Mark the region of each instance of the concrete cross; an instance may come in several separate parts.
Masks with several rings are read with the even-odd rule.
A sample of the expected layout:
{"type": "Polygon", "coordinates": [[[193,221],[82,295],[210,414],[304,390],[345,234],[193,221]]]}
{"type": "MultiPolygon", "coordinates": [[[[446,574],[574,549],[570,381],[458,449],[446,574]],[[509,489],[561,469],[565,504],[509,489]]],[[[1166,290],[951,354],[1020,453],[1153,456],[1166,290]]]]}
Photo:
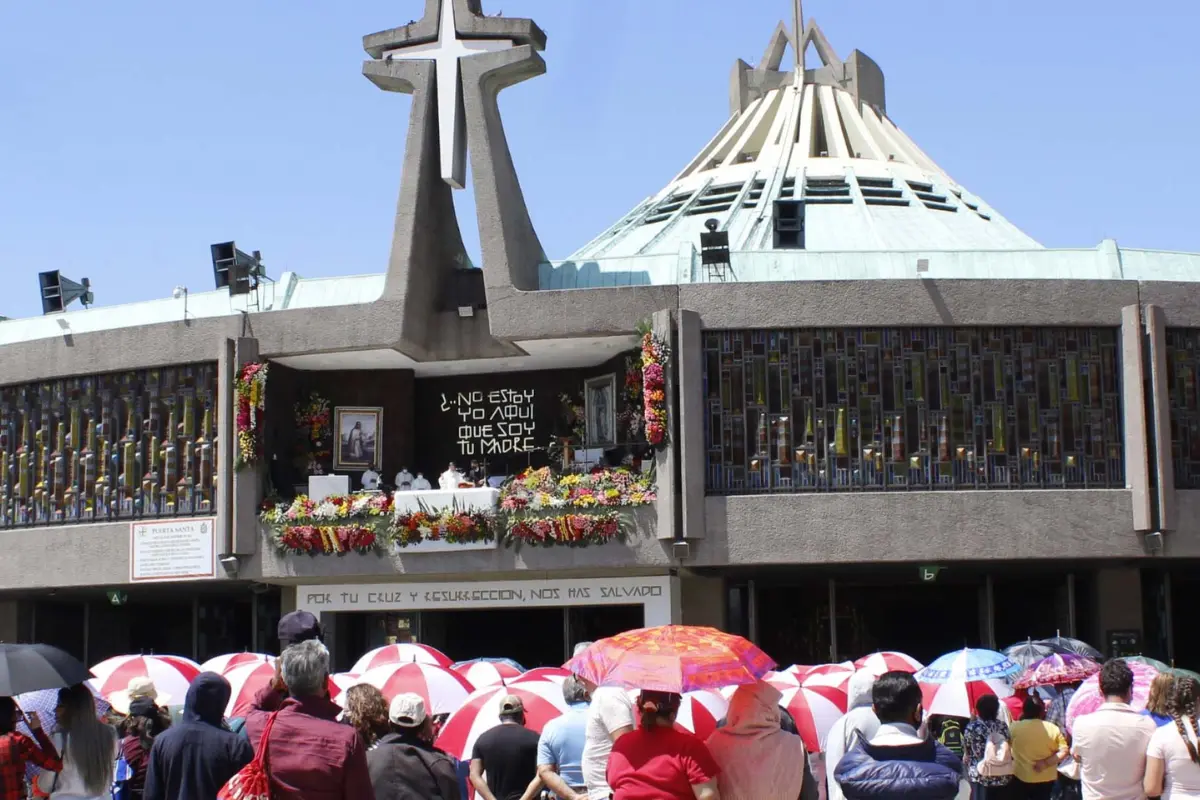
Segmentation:
{"type": "Polygon", "coordinates": [[[518,44],[511,39],[469,39],[460,37],[455,24],[454,0],[441,0],[437,41],[404,46],[385,51],[382,56],[385,61],[398,60],[433,60],[436,66],[436,87],[438,103],[439,145],[442,178],[455,189],[465,188],[465,171],[466,137],[459,60],[476,54],[494,52],[514,48],[518,44]]]}

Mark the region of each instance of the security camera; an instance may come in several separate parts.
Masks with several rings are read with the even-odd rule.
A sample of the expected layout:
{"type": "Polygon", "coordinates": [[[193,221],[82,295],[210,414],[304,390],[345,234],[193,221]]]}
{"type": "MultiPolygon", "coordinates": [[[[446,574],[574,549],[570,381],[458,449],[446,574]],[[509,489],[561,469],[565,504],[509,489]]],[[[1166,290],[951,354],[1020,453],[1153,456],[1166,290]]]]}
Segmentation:
{"type": "Polygon", "coordinates": [[[235,555],[224,555],[219,557],[219,562],[228,576],[232,578],[237,577],[239,569],[239,558],[235,555]]]}

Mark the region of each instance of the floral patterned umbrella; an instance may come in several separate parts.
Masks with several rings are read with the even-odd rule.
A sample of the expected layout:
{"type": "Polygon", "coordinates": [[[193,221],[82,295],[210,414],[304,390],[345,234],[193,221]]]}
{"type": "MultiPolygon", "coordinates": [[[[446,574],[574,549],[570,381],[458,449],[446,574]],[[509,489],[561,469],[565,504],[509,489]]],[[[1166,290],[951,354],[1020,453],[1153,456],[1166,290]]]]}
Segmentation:
{"type": "Polygon", "coordinates": [[[689,691],[752,683],[776,666],[775,662],[761,650],[744,638],[708,627],[667,625],[651,628],[635,629],[596,642],[564,665],[566,669],[598,685],[608,685],[682,693],[689,691]]]}
{"type": "MultiPolygon", "coordinates": [[[[1087,679],[1075,692],[1068,705],[1066,713],[1066,726],[1069,732],[1073,727],[1074,721],[1079,717],[1097,711],[1104,701],[1104,697],[1099,687],[1099,675],[1095,674],[1087,679]]],[[[1129,662],[1134,678],[1132,707],[1139,711],[1144,709],[1149,697],[1150,685],[1159,672],[1153,667],[1137,662],[1129,662]]]]}
{"type": "Polygon", "coordinates": [[[1031,664],[1012,685],[1018,690],[1041,686],[1051,686],[1081,682],[1100,671],[1100,665],[1091,659],[1073,654],[1060,654],[1056,653],[1031,664]]]}

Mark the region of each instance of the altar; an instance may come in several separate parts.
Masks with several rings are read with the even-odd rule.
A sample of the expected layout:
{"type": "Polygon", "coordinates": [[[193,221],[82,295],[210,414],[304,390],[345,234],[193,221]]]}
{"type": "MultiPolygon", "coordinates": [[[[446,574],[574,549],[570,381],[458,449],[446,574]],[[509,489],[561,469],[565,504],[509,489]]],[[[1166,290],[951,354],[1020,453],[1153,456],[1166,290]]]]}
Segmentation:
{"type": "MultiPolygon", "coordinates": [[[[397,516],[419,512],[434,512],[449,509],[465,513],[495,511],[498,506],[500,493],[498,489],[484,487],[447,490],[434,489],[397,491],[392,494],[393,513],[397,516]]],[[[495,549],[499,539],[488,542],[468,542],[424,541],[403,547],[398,544],[393,546],[396,553],[440,553],[495,549]]]]}

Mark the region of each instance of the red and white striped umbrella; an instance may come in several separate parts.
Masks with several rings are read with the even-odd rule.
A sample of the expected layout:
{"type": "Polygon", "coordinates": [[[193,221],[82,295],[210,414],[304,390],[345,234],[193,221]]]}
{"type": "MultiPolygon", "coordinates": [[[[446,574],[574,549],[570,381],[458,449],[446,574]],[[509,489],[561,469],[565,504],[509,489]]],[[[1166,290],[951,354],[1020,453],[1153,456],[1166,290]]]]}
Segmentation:
{"type": "Polygon", "coordinates": [[[924,668],[924,665],[915,659],[903,653],[892,651],[882,651],[863,657],[854,662],[855,668],[868,670],[878,676],[891,671],[900,671],[915,673],[924,668]]]}
{"type": "Polygon", "coordinates": [[[469,664],[462,664],[453,668],[455,672],[461,675],[476,689],[501,684],[508,684],[523,674],[520,670],[502,662],[477,661],[469,664]]]}
{"type": "MultiPolygon", "coordinates": [[[[229,718],[243,717],[247,714],[256,695],[271,682],[275,675],[275,667],[273,663],[261,662],[257,663],[247,663],[233,667],[223,674],[231,686],[231,695],[225,711],[225,716],[229,718]]],[[[337,696],[339,690],[334,681],[329,678],[328,687],[331,697],[337,696]]]]}
{"type": "MultiPolygon", "coordinates": [[[[430,664],[416,663],[388,664],[368,670],[361,674],[357,682],[372,685],[379,689],[389,703],[398,694],[409,692],[420,695],[425,701],[428,714],[434,715],[451,713],[457,710],[474,689],[463,676],[450,669],[430,664]]],[[[334,700],[339,705],[343,705],[343,693],[334,700]]]]}
{"type": "Polygon", "coordinates": [[[91,668],[94,677],[90,682],[99,695],[107,699],[115,692],[127,690],[131,678],[145,677],[151,680],[160,696],[160,704],[182,704],[191,681],[201,672],[199,665],[189,659],[175,656],[126,655],[110,658],[91,668]],[[162,695],[167,696],[164,703],[162,695]]]}
{"type": "Polygon", "coordinates": [[[942,683],[921,683],[923,698],[923,707],[926,715],[943,715],[969,718],[973,716],[976,702],[981,696],[992,694],[1000,698],[1010,697],[1014,692],[1006,681],[1000,678],[969,680],[957,679],[942,683]]]}
{"type": "Polygon", "coordinates": [[[430,664],[450,669],[454,661],[435,648],[417,643],[398,643],[377,648],[368,652],[355,663],[349,672],[362,674],[373,668],[390,664],[400,664],[415,663],[430,664]]]}
{"type": "Polygon", "coordinates": [[[521,683],[531,681],[543,681],[547,680],[555,682],[561,685],[571,675],[570,671],[559,667],[539,667],[528,670],[517,678],[510,682],[510,686],[514,683],[521,683]]]}
{"type": "Polygon", "coordinates": [[[360,676],[355,673],[338,673],[330,676],[330,679],[338,689],[330,696],[336,699],[344,692],[352,686],[359,682],[360,676]]]}
{"type": "Polygon", "coordinates": [[[567,707],[560,684],[547,680],[540,681],[532,680],[509,686],[493,686],[478,690],[470,695],[457,711],[453,713],[442,728],[436,742],[437,747],[459,759],[470,759],[477,737],[499,724],[500,701],[510,693],[523,699],[526,715],[526,726],[540,734],[546,724],[566,711],[567,707]]]}
{"type": "MultiPolygon", "coordinates": [[[[765,674],[762,679],[766,682],[776,687],[781,691],[787,688],[795,688],[800,686],[803,675],[800,673],[789,671],[773,671],[765,674]]],[[[737,687],[725,687],[721,690],[728,698],[737,687]]]]}
{"type": "Polygon", "coordinates": [[[273,656],[257,653],[243,652],[223,655],[212,658],[200,665],[200,671],[205,672],[212,672],[223,674],[233,668],[247,664],[257,664],[266,663],[273,664],[275,660],[273,656]]]}
{"type": "Polygon", "coordinates": [[[834,724],[846,711],[847,705],[846,693],[828,686],[808,687],[800,687],[783,690],[779,705],[787,710],[794,719],[797,729],[809,752],[819,752],[823,741],[834,724]]]}

